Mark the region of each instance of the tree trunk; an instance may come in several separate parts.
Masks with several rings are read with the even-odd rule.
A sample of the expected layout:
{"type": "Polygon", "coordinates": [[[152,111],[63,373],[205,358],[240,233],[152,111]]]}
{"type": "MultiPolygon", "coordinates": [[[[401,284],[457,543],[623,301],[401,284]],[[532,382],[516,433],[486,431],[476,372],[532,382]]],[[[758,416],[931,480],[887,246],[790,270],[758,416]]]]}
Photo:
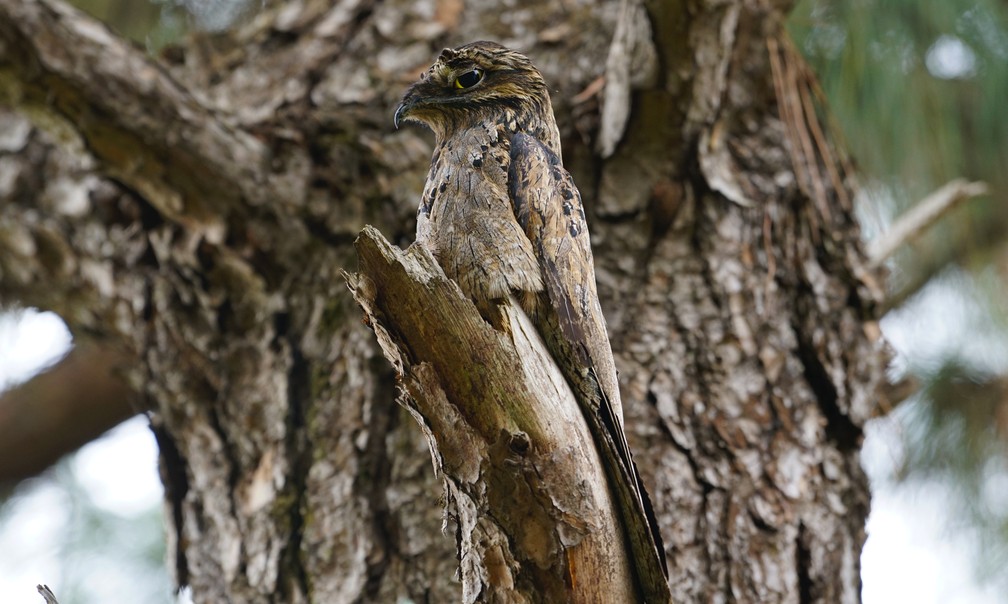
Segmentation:
{"type": "MultiPolygon", "coordinates": [[[[858,458],[863,423],[873,414],[886,357],[875,321],[878,288],[864,261],[843,162],[819,125],[813,80],[782,32],[783,3],[752,0],[546,4],[517,0],[506,7],[479,0],[294,2],[259,15],[243,28],[148,57],[57,0],[0,0],[0,105],[0,163],[0,301],[54,310],[66,320],[78,341],[97,340],[128,359],[120,369],[147,411],[161,448],[173,572],[199,602],[457,601],[496,597],[461,588],[475,572],[485,585],[498,586],[517,545],[497,538],[502,558],[460,561],[455,543],[482,536],[442,512],[445,497],[431,467],[425,435],[398,403],[394,368],[384,359],[341,274],[358,270],[352,243],[366,223],[403,248],[413,239],[414,215],[432,150],[425,134],[391,128],[391,112],[405,87],[446,46],[488,38],[525,51],[550,82],[566,156],[589,213],[599,289],[620,374],[627,433],[662,526],[674,601],[851,602],[860,600],[859,559],[870,498],[858,458]]],[[[460,438],[449,421],[424,428],[460,438]]],[[[532,602],[552,596],[533,587],[524,592],[532,602]]]]}

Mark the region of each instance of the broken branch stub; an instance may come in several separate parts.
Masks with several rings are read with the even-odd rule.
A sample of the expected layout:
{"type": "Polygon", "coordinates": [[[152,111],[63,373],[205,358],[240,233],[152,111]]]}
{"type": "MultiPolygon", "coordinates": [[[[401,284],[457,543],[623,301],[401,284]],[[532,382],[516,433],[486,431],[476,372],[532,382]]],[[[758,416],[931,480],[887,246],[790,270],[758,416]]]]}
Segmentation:
{"type": "Polygon", "coordinates": [[[448,279],[428,252],[415,244],[404,252],[387,242],[374,227],[366,227],[356,241],[360,272],[346,278],[387,359],[397,368],[404,401],[427,435],[436,469],[444,481],[448,514],[459,523],[458,539],[464,602],[495,593],[500,597],[547,601],[634,601],[638,599],[619,517],[608,490],[604,470],[576,401],[529,318],[516,304],[504,304],[505,329],[500,332],[487,323],[455,283],[448,279]]]}

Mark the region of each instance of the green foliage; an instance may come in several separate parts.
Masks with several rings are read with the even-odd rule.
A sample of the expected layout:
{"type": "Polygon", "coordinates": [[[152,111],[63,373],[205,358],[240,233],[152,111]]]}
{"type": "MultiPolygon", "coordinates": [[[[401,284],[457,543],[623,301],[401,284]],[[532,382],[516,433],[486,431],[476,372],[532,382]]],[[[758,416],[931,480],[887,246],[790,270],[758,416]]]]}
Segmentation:
{"type": "MultiPolygon", "coordinates": [[[[5,577],[5,588],[20,596],[34,584],[44,582],[51,586],[62,604],[109,602],[145,602],[153,604],[176,602],[165,566],[164,525],[161,504],[156,504],[138,513],[125,515],[100,506],[93,497],[93,492],[83,485],[74,471],[70,459],[65,459],[41,477],[19,484],[10,497],[0,505],[0,540],[10,549],[0,554],[5,570],[12,575],[5,577]]],[[[27,601],[16,596],[13,601],[27,601]]]]}
{"type": "Polygon", "coordinates": [[[172,588],[165,571],[165,547],[162,506],[156,505],[135,516],[123,516],[99,507],[76,479],[72,472],[63,470],[58,472],[58,483],[65,491],[72,506],[65,539],[59,554],[63,570],[62,581],[67,590],[67,598],[60,594],[61,602],[108,602],[117,600],[154,603],[161,602],[168,603],[174,601],[172,588]],[[78,598],[71,599],[71,594],[79,594],[78,598]]]}
{"type": "Polygon", "coordinates": [[[993,191],[991,201],[974,202],[950,215],[910,251],[895,258],[893,285],[938,273],[948,261],[970,270],[972,274],[949,269],[927,287],[930,292],[955,292],[958,296],[928,295],[887,318],[889,330],[904,340],[897,362],[925,387],[894,414],[903,436],[903,456],[893,480],[946,483],[960,504],[951,514],[962,527],[982,536],[977,564],[986,576],[1008,581],[1008,446],[1008,363],[998,342],[1008,339],[1008,306],[1004,271],[997,268],[1008,229],[1008,21],[1008,5],[1002,0],[801,0],[789,23],[792,35],[818,75],[869,194],[868,214],[893,215],[954,177],[988,181],[993,191]],[[936,330],[945,341],[936,342],[936,330]]]}
{"type": "Polygon", "coordinates": [[[969,528],[979,539],[976,563],[981,576],[991,580],[1006,581],[1005,570],[1008,566],[1008,407],[1004,404],[1008,393],[1008,383],[998,376],[981,372],[957,359],[951,359],[933,374],[921,395],[899,410],[906,445],[901,478],[914,481],[936,480],[951,485],[958,504],[955,516],[960,522],[953,529],[969,528]]]}
{"type": "Polygon", "coordinates": [[[950,179],[962,176],[987,180],[1004,190],[1008,157],[1008,119],[1004,119],[1008,87],[1008,17],[1002,0],[804,0],[795,8],[790,23],[792,34],[816,71],[862,171],[890,183],[896,183],[915,199],[950,179]]]}
{"type": "Polygon", "coordinates": [[[153,54],[170,44],[180,43],[188,33],[195,30],[214,31],[224,30],[265,4],[249,0],[68,0],[74,5],[102,21],[123,36],[144,46],[153,54]]]}
{"type": "Polygon", "coordinates": [[[171,4],[132,0],[71,0],[72,4],[102,21],[121,35],[143,45],[153,52],[168,44],[178,41],[186,31],[186,18],[171,4]]]}

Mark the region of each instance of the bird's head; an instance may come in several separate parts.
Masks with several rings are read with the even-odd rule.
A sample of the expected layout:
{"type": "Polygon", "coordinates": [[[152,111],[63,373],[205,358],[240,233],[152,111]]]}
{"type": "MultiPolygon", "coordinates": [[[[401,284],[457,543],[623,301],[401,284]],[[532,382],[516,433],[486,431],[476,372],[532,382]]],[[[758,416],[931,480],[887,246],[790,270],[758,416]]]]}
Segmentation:
{"type": "Polygon", "coordinates": [[[519,113],[525,110],[543,111],[550,108],[548,91],[540,73],[524,55],[493,42],[479,41],[453,49],[444,49],[435,63],[408,89],[395,113],[394,122],[397,128],[401,123],[415,122],[427,125],[439,139],[447,137],[457,129],[467,127],[486,117],[491,112],[509,108],[519,113]]]}

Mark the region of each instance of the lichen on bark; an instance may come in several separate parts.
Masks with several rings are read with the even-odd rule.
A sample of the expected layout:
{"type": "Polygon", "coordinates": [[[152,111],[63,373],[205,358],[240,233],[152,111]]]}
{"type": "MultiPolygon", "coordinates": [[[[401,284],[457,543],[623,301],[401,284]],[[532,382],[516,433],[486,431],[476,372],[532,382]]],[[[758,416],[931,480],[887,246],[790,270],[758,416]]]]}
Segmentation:
{"type": "MultiPolygon", "coordinates": [[[[886,358],[875,328],[877,277],[866,267],[843,170],[830,170],[839,156],[806,145],[814,116],[801,112],[801,59],[787,48],[780,6],[754,0],[633,3],[648,21],[658,72],[629,84],[630,113],[607,159],[595,152],[610,43],[621,11],[617,3],[587,2],[566,8],[519,0],[502,20],[498,2],[344,2],[287,4],[207,43],[186,43],[160,58],[148,56],[56,0],[0,0],[0,75],[3,109],[59,129],[48,134],[16,117],[0,154],[0,302],[56,310],[80,341],[94,340],[126,357],[120,369],[159,438],[174,575],[201,601],[455,601],[462,595],[454,539],[442,535],[442,486],[434,476],[424,435],[396,400],[396,380],[342,279],[357,268],[352,241],[367,223],[406,248],[431,148],[421,133],[391,129],[391,110],[405,86],[443,47],[486,37],[524,50],[542,70],[555,100],[566,158],[588,208],[600,293],[620,374],[629,439],[661,520],[675,600],[856,602],[869,487],[857,461],[862,425],[873,412],[886,358]]],[[[513,551],[481,562],[503,578],[513,551]]]]}

